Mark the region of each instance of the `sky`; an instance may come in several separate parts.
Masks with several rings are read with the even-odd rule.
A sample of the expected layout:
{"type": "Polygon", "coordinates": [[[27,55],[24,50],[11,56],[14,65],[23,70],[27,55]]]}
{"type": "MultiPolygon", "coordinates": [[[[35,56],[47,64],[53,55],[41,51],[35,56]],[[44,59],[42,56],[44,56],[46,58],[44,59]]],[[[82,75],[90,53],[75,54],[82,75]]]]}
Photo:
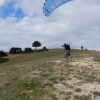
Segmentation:
{"type": "Polygon", "coordinates": [[[24,48],[29,47],[33,49],[32,44],[34,41],[38,41],[41,43],[41,47],[38,48],[43,48],[45,45],[48,49],[53,48],[63,48],[60,46],[64,43],[70,44],[71,48],[80,49],[83,45],[84,49],[93,50],[100,50],[100,0],[74,0],[70,2],[64,4],[59,7],[52,12],[49,17],[46,17],[43,12],[43,8],[45,1],[46,0],[0,0],[0,50],[6,51],[7,52],[9,51],[11,47],[21,47],[24,51],[24,48]]]}

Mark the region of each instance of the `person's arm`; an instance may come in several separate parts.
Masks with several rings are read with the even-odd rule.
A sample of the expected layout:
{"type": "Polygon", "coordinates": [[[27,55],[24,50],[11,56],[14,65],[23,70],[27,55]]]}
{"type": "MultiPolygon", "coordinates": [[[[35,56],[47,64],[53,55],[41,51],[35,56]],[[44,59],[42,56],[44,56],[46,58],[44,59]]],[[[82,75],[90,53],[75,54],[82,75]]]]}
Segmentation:
{"type": "Polygon", "coordinates": [[[66,46],[62,45],[60,46],[64,47],[66,46]]]}

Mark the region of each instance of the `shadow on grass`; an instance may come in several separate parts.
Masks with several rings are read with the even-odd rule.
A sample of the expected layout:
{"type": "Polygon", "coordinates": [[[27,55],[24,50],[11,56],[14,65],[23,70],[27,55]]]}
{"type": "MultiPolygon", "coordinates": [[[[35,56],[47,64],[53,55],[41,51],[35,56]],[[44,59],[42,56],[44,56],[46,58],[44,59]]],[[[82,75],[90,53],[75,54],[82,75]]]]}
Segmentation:
{"type": "Polygon", "coordinates": [[[7,58],[0,58],[0,63],[3,63],[9,61],[9,59],[7,58]]]}

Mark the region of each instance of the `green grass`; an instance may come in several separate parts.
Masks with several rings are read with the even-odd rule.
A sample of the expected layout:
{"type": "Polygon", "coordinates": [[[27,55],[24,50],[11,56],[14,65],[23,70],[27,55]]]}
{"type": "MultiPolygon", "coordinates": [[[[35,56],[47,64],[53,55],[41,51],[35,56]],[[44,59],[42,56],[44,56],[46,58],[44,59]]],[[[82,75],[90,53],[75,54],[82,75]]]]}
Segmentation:
{"type": "Polygon", "coordinates": [[[63,53],[63,50],[55,50],[53,51],[49,51],[34,53],[30,53],[26,55],[27,54],[24,54],[22,55],[9,60],[10,61],[4,62],[6,63],[1,63],[0,66],[5,66],[17,64],[27,62],[41,59],[50,57],[55,56],[57,56],[63,53]]]}
{"type": "Polygon", "coordinates": [[[50,75],[51,74],[41,74],[42,77],[48,78],[50,75]]]}
{"type": "MultiPolygon", "coordinates": [[[[41,83],[42,82],[36,79],[32,79],[34,80],[20,80],[15,82],[11,84],[12,83],[5,84],[5,86],[1,87],[0,90],[0,98],[2,97],[2,99],[1,98],[0,100],[38,100],[37,98],[40,97],[42,98],[43,97],[46,95],[50,95],[47,93],[49,92],[45,90],[44,87],[45,86],[41,83]]],[[[40,98],[39,100],[42,100],[40,98]]]]}
{"type": "Polygon", "coordinates": [[[86,95],[88,96],[85,95],[79,96],[80,95],[76,95],[74,96],[75,100],[90,100],[90,96],[86,95]]]}
{"type": "Polygon", "coordinates": [[[76,92],[80,92],[83,91],[79,88],[76,88],[75,90],[76,92]]]}
{"type": "Polygon", "coordinates": [[[0,58],[0,64],[6,62],[10,60],[6,58],[0,58]]]}
{"type": "Polygon", "coordinates": [[[94,91],[93,94],[97,96],[100,96],[100,92],[96,91],[94,91]]]}
{"type": "Polygon", "coordinates": [[[57,95],[52,94],[51,96],[52,100],[57,100],[59,99],[55,96],[57,95]]]}
{"type": "MultiPolygon", "coordinates": [[[[53,50],[41,52],[34,53],[24,54],[20,56],[16,57],[12,59],[8,59],[10,60],[6,62],[0,64],[0,66],[7,66],[11,65],[18,64],[22,63],[36,60],[40,60],[46,58],[57,56],[62,55],[63,58],[64,54],[64,49],[53,49],[53,50]]],[[[87,51],[75,50],[71,50],[71,53],[80,53],[89,52],[87,51]]],[[[15,55],[16,55],[16,54],[15,53],[15,55]]]]}
{"type": "Polygon", "coordinates": [[[47,86],[53,88],[53,84],[51,83],[45,83],[44,86],[47,86]]]}
{"type": "Polygon", "coordinates": [[[56,56],[60,55],[64,53],[64,50],[60,49],[62,50],[59,50],[47,51],[34,53],[24,54],[22,55],[9,60],[10,61],[4,62],[6,63],[1,63],[0,66],[12,65],[26,62],[37,60],[50,57],[56,56]]]}
{"type": "Polygon", "coordinates": [[[63,81],[67,78],[64,77],[61,77],[60,76],[59,81],[63,81]]]}
{"type": "Polygon", "coordinates": [[[58,83],[57,78],[58,77],[52,77],[47,80],[49,80],[53,83],[58,83]]]}

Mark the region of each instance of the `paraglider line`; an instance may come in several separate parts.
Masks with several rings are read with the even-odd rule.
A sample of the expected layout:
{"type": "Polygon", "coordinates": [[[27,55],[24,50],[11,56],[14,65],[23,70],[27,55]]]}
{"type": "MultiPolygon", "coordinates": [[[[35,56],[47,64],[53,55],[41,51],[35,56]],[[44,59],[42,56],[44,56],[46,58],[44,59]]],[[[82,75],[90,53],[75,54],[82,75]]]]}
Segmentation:
{"type": "Polygon", "coordinates": [[[45,10],[50,13],[50,10],[49,12],[46,8],[45,10]]]}

